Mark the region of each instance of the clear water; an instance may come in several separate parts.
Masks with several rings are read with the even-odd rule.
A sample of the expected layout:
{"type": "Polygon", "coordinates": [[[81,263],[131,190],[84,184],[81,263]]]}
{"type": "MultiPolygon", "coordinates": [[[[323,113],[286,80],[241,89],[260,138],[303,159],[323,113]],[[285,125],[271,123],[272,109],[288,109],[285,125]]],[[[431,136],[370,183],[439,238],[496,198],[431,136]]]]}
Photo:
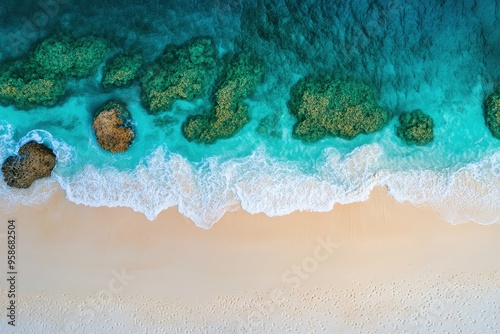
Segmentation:
{"type": "Polygon", "coordinates": [[[189,143],[182,136],[180,126],[188,115],[199,113],[207,104],[207,100],[179,101],[171,111],[156,116],[148,115],[141,105],[138,85],[103,94],[98,86],[100,75],[72,84],[72,95],[62,106],[24,111],[0,106],[0,157],[2,161],[30,139],[46,143],[57,152],[58,163],[50,179],[36,181],[29,190],[10,189],[0,181],[0,200],[15,205],[19,203],[32,204],[44,202],[57,181],[71,201],[91,206],[128,206],[152,219],[165,208],[175,206],[199,226],[208,228],[227,211],[240,207],[252,213],[263,212],[269,215],[283,215],[296,210],[327,211],[335,204],[365,200],[374,186],[387,186],[391,195],[399,201],[430,205],[452,224],[472,220],[484,224],[498,222],[500,217],[500,143],[485,127],[481,103],[500,78],[500,4],[496,0],[470,1],[393,0],[389,1],[201,1],[190,4],[183,2],[131,1],[119,6],[103,0],[91,5],[88,1],[46,0],[47,6],[2,5],[1,57],[6,58],[23,53],[30,42],[59,28],[85,33],[97,33],[113,40],[118,48],[134,48],[142,50],[146,59],[153,60],[166,44],[183,42],[194,36],[209,35],[214,39],[221,55],[250,47],[268,66],[265,80],[248,102],[252,119],[235,137],[209,145],[189,143]],[[379,133],[359,136],[351,141],[329,137],[312,144],[305,144],[290,137],[294,120],[286,108],[290,87],[304,75],[321,72],[360,79],[374,84],[380,93],[380,103],[394,114],[419,108],[435,119],[435,141],[426,147],[408,147],[394,135],[395,119],[379,133]],[[91,128],[93,111],[108,98],[118,98],[128,103],[136,128],[136,138],[127,152],[113,155],[98,146],[91,128]],[[45,13],[47,18],[31,31],[25,22],[36,22],[37,12],[45,13]],[[258,130],[260,121],[266,117],[272,121],[265,134],[258,130]],[[157,127],[155,120],[167,116],[173,118],[169,124],[157,127]],[[12,43],[20,38],[26,43],[12,43]]]}

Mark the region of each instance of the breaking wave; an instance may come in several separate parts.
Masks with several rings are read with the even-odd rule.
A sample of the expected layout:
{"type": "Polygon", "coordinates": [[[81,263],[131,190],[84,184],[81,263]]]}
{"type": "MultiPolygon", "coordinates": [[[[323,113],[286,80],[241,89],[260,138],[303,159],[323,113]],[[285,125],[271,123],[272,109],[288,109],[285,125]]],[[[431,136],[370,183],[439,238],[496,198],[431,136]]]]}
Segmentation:
{"type": "Polygon", "coordinates": [[[451,223],[461,223],[472,220],[483,225],[499,221],[500,205],[498,201],[500,185],[500,151],[477,162],[468,164],[456,170],[433,171],[425,170],[390,171],[383,168],[384,152],[379,144],[370,144],[358,148],[344,158],[333,148],[323,151],[323,160],[314,173],[305,173],[299,165],[273,158],[266,154],[265,149],[260,149],[248,157],[221,162],[216,158],[210,158],[198,164],[193,164],[178,154],[172,153],[165,148],[158,148],[132,171],[119,171],[113,168],[98,169],[89,165],[84,170],[69,178],[55,177],[72,202],[92,206],[125,206],[142,213],[152,221],[161,211],[173,206],[178,206],[178,210],[200,227],[209,228],[226,212],[240,208],[253,214],[262,212],[270,216],[285,215],[294,211],[330,211],[336,203],[343,204],[367,200],[372,189],[377,186],[386,186],[393,197],[400,202],[408,201],[416,205],[430,204],[437,213],[451,223]]]}

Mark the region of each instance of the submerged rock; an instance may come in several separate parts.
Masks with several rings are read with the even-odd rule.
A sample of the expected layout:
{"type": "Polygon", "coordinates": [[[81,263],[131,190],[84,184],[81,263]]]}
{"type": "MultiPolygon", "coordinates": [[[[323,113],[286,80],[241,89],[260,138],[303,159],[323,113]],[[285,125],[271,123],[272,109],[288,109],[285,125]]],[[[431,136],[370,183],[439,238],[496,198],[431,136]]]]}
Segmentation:
{"type": "Polygon", "coordinates": [[[21,58],[0,62],[0,104],[7,106],[11,105],[19,109],[26,110],[41,107],[52,107],[62,102],[66,96],[66,85],[69,79],[90,77],[96,73],[98,65],[103,61],[108,50],[107,42],[103,39],[95,36],[87,36],[75,38],[64,35],[55,35],[42,40],[21,58]]]}
{"type": "Polygon", "coordinates": [[[139,72],[143,62],[143,58],[140,54],[124,53],[115,56],[107,62],[104,68],[103,73],[102,85],[104,89],[109,90],[115,88],[125,87],[129,85],[139,76],[139,72]]]}
{"type": "Polygon", "coordinates": [[[423,146],[433,141],[434,137],[433,129],[434,125],[433,119],[429,116],[425,114],[420,110],[415,110],[408,113],[404,113],[400,115],[399,120],[400,124],[397,126],[396,131],[397,136],[404,140],[409,145],[423,146]]]}
{"type": "Polygon", "coordinates": [[[248,107],[243,101],[254,93],[259,83],[263,80],[264,74],[264,67],[260,60],[254,58],[246,54],[237,54],[227,65],[219,81],[219,85],[212,97],[213,107],[208,114],[196,115],[189,117],[183,125],[182,130],[184,137],[189,141],[201,142],[210,144],[219,139],[230,138],[236,133],[246,124],[250,121],[248,107]]]}
{"type": "Polygon", "coordinates": [[[494,137],[500,140],[500,88],[498,88],[496,92],[494,92],[487,97],[485,101],[484,110],[484,115],[486,124],[494,137]]]}
{"type": "Polygon", "coordinates": [[[124,103],[116,101],[110,101],[101,107],[96,114],[94,119],[93,126],[97,139],[99,145],[104,149],[113,153],[126,151],[132,142],[135,135],[131,123],[131,116],[124,103]]]}
{"type": "Polygon", "coordinates": [[[293,130],[293,137],[309,142],[317,141],[326,136],[341,137],[347,139],[352,139],[361,134],[369,134],[379,130],[389,122],[389,113],[378,105],[378,97],[373,88],[361,82],[350,80],[335,80],[327,77],[321,78],[311,76],[303,79],[293,86],[291,90],[291,98],[287,105],[291,113],[297,120],[293,130]]]}
{"type": "Polygon", "coordinates": [[[217,62],[217,54],[215,46],[211,39],[202,37],[198,37],[180,46],[168,45],[165,49],[164,53],[157,59],[155,63],[146,70],[140,79],[142,94],[142,102],[149,113],[156,113],[171,109],[175,101],[180,100],[192,100],[200,97],[207,93],[210,85],[215,78],[217,62]]]}
{"type": "Polygon", "coordinates": [[[19,150],[18,155],[8,157],[4,162],[2,166],[2,171],[5,181],[10,187],[23,188],[28,188],[34,180],[45,177],[49,177],[56,164],[56,157],[52,150],[46,146],[38,143],[34,141],[30,141],[22,146],[19,150]]]}
{"type": "Polygon", "coordinates": [[[96,36],[90,35],[77,38],[65,35],[56,35],[47,38],[40,42],[31,53],[28,54],[27,63],[30,67],[36,68],[37,72],[45,77],[82,78],[93,75],[97,71],[97,67],[101,64],[109,50],[108,42],[104,39],[96,36]]]}

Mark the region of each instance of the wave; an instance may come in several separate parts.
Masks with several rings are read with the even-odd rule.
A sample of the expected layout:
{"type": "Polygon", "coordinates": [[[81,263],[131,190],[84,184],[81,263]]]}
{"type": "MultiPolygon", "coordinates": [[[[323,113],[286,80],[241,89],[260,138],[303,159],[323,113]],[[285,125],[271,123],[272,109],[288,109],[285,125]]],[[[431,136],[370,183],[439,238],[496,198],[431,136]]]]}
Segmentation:
{"type": "MultiPolygon", "coordinates": [[[[225,212],[241,208],[251,213],[264,213],[270,216],[285,215],[294,211],[329,211],[338,203],[343,204],[367,200],[373,187],[382,186],[398,201],[408,201],[416,205],[430,204],[437,213],[451,223],[470,221],[486,224],[500,221],[500,149],[497,141],[486,133],[481,105],[484,97],[498,80],[498,63],[494,47],[500,35],[495,27],[495,9],[492,2],[477,3],[459,1],[455,4],[423,0],[418,2],[404,0],[339,2],[334,5],[289,1],[254,2],[250,1],[200,1],[190,5],[130,0],[118,9],[106,3],[88,7],[88,1],[75,0],[61,7],[61,20],[52,20],[40,32],[70,29],[78,34],[101,32],[121,47],[146,50],[146,59],[152,60],[169,44],[181,43],[195,36],[208,35],[213,37],[221,56],[246,47],[268,64],[267,78],[249,103],[253,123],[247,125],[238,136],[210,148],[187,143],[180,132],[180,124],[159,128],[140,106],[138,90],[117,92],[116,96],[132,102],[131,112],[137,124],[137,138],[127,154],[111,156],[98,147],[91,129],[89,111],[107,97],[96,93],[98,81],[77,87],[78,96],[54,111],[34,110],[27,113],[9,109],[1,110],[12,125],[0,119],[0,161],[13,154],[28,140],[46,143],[56,152],[58,162],[51,178],[38,180],[27,190],[12,189],[0,180],[0,201],[10,208],[46,202],[58,184],[70,201],[90,206],[129,207],[152,220],[162,211],[173,206],[199,226],[209,229],[225,212]],[[290,88],[301,76],[324,71],[373,83],[380,92],[381,104],[395,114],[420,108],[433,117],[436,125],[436,142],[424,148],[404,147],[393,134],[394,124],[372,137],[358,138],[352,142],[330,139],[311,145],[296,142],[289,133],[295,119],[286,109],[290,88]],[[280,134],[277,139],[255,136],[256,123],[271,115],[278,120],[269,127],[280,134]],[[101,28],[103,20],[110,23],[104,33],[101,28]],[[36,126],[53,132],[30,130],[36,126]],[[159,141],[170,144],[157,147],[159,141]]],[[[0,40],[8,41],[12,33],[21,32],[20,20],[9,20],[0,34],[0,40]]],[[[23,53],[12,43],[3,43],[10,47],[0,51],[0,59],[23,53]]],[[[18,7],[17,17],[32,18],[38,8],[18,7]]],[[[177,122],[198,109],[199,105],[193,104],[179,111],[177,122]]]]}
{"type": "Polygon", "coordinates": [[[367,200],[373,188],[384,185],[398,202],[408,201],[416,205],[430,204],[438,214],[453,224],[466,222],[471,220],[483,224],[498,222],[500,209],[498,201],[500,185],[500,152],[454,171],[450,169],[440,171],[420,170],[394,171],[380,169],[383,159],[383,148],[377,144],[370,144],[358,148],[344,158],[334,149],[325,150],[321,162],[312,173],[303,171],[299,164],[270,157],[263,147],[248,157],[221,162],[216,158],[210,158],[198,164],[193,164],[178,154],[172,153],[163,147],[158,148],[132,171],[119,171],[113,168],[98,169],[88,164],[84,170],[69,178],[55,176],[70,201],[89,206],[125,206],[142,213],[151,221],[162,211],[173,206],[178,206],[178,210],[200,227],[208,229],[227,212],[240,208],[253,214],[262,212],[269,216],[285,215],[295,211],[308,211],[325,212],[333,209],[336,203],[344,204],[367,200]]]}
{"type": "Polygon", "coordinates": [[[444,219],[454,224],[463,223],[470,221],[474,221],[480,224],[487,224],[500,222],[500,203],[498,199],[500,195],[500,150],[476,162],[467,164],[456,171],[450,170],[437,171],[417,170],[392,173],[385,173],[384,182],[388,187],[390,195],[400,202],[408,201],[415,205],[429,205],[444,219]]]}
{"type": "Polygon", "coordinates": [[[23,144],[31,140],[46,144],[53,149],[59,160],[51,178],[35,181],[29,189],[10,189],[5,182],[0,182],[0,201],[13,211],[20,205],[38,205],[46,203],[59,184],[70,201],[88,206],[127,207],[142,213],[150,220],[154,220],[160,212],[170,207],[177,206],[180,213],[191,219],[197,226],[208,229],[227,212],[240,208],[252,214],[264,213],[270,216],[285,215],[295,211],[309,211],[324,212],[332,210],[335,204],[344,204],[367,200],[373,188],[378,186],[387,187],[390,195],[400,202],[408,201],[415,205],[431,205],[440,216],[454,224],[472,221],[482,224],[500,222],[500,150],[495,150],[478,161],[437,170],[421,169],[410,169],[402,162],[401,166],[393,166],[394,160],[389,159],[383,145],[376,143],[362,145],[346,155],[331,147],[324,149],[312,168],[305,168],[302,163],[272,157],[262,145],[249,156],[224,160],[220,157],[210,157],[196,163],[191,162],[180,154],[171,152],[166,145],[159,147],[142,159],[135,168],[123,171],[113,167],[98,168],[90,164],[80,168],[74,168],[78,160],[76,149],[44,130],[32,130],[18,141],[14,140],[15,128],[3,120],[0,124],[0,160],[15,153],[23,144]],[[67,173],[68,166],[77,171],[73,173],[67,173]]]}
{"type": "MultiPolygon", "coordinates": [[[[42,130],[34,130],[29,132],[18,141],[14,141],[15,135],[15,127],[4,121],[0,121],[0,161],[4,161],[8,156],[16,154],[21,146],[30,141],[34,141],[48,145],[55,153],[57,157],[57,163],[56,170],[61,169],[75,160],[76,156],[76,150],[72,147],[61,140],[54,138],[49,132],[42,130]]],[[[37,180],[27,189],[17,189],[8,187],[4,181],[0,182],[0,203],[4,204],[3,209],[8,211],[6,213],[14,212],[20,205],[38,205],[46,203],[51,197],[57,185],[55,178],[47,178],[45,179],[37,180]]]]}

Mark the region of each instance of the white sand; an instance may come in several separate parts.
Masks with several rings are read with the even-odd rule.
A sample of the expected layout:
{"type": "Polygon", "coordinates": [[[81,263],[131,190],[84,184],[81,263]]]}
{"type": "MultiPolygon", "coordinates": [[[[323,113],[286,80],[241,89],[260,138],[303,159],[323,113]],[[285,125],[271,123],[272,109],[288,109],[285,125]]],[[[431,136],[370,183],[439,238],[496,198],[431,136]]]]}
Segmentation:
{"type": "MultiPolygon", "coordinates": [[[[335,207],[330,213],[296,213],[283,217],[271,218],[239,211],[227,214],[209,231],[196,227],[173,208],[162,213],[153,223],[127,208],[90,208],[69,203],[60,191],[44,208],[23,207],[14,214],[0,214],[0,219],[16,218],[18,234],[18,333],[352,333],[465,333],[496,333],[500,328],[500,224],[483,226],[472,223],[454,226],[441,220],[428,207],[416,208],[409,204],[398,204],[381,189],[376,189],[368,202],[335,207]]],[[[0,322],[0,332],[11,332],[5,316],[0,322]]],[[[2,280],[1,296],[6,296],[6,281],[2,280]]],[[[0,255],[2,268],[6,268],[5,255],[0,255]]],[[[0,233],[5,233],[6,224],[2,223],[0,233]]],[[[1,253],[6,254],[4,239],[1,253]]]]}

